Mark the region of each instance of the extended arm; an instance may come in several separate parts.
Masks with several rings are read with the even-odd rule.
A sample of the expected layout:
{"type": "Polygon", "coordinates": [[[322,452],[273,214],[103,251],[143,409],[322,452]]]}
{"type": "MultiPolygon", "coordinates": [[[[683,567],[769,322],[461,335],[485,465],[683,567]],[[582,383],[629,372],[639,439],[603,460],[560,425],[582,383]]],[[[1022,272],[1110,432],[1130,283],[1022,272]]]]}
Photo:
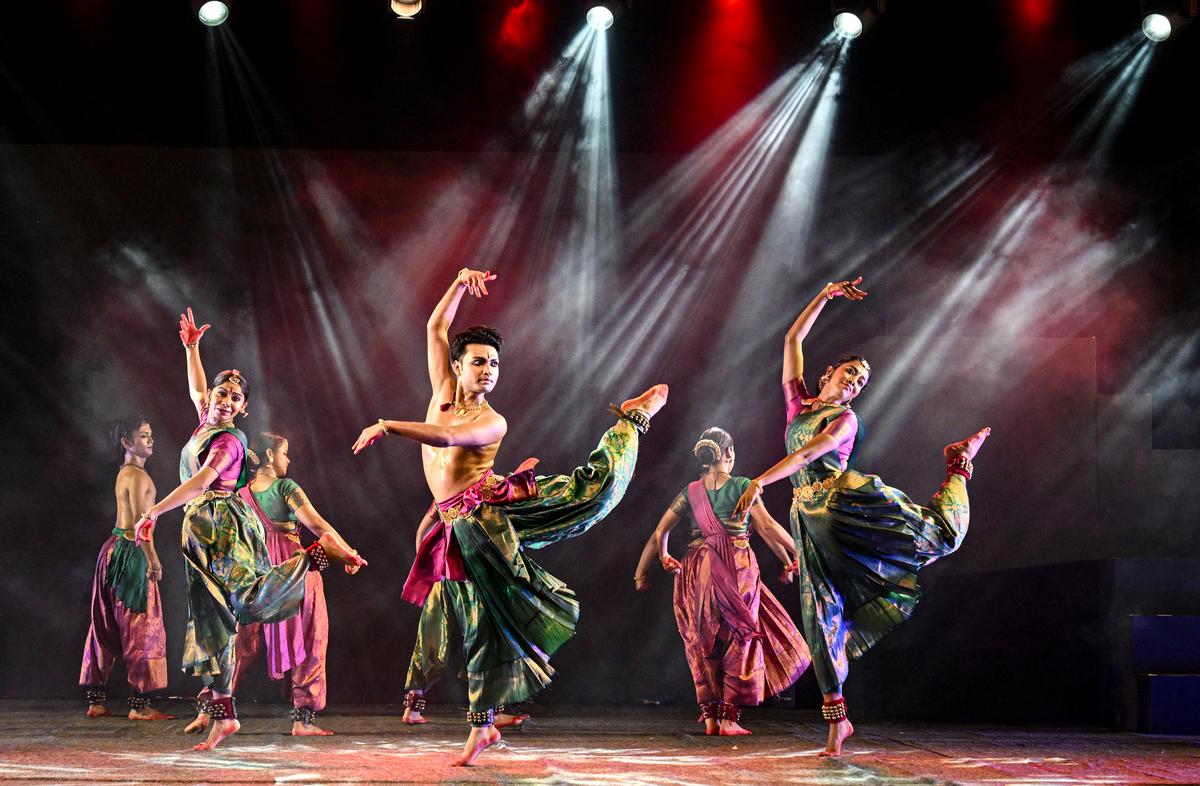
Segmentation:
{"type": "MultiPolygon", "coordinates": [[[[154,503],[154,485],[146,473],[136,472],[131,479],[131,486],[129,499],[132,503],[129,508],[135,518],[135,522],[141,517],[142,513],[152,507],[154,503]]],[[[162,566],[156,551],[154,542],[152,537],[141,542],[140,546],[147,559],[147,578],[154,581],[162,579],[162,566]]]]}
{"type": "MultiPolygon", "coordinates": [[[[320,515],[312,504],[306,500],[304,504],[297,508],[293,512],[299,522],[305,526],[312,533],[319,538],[327,533],[345,546],[346,550],[357,554],[357,552],[348,546],[338,532],[320,515]]],[[[346,564],[345,572],[352,575],[360,569],[361,565],[353,564],[346,564]]]]}
{"type": "Polygon", "coordinates": [[[185,348],[189,389],[189,393],[199,416],[206,404],[208,391],[207,382],[200,356],[199,343],[202,336],[211,326],[207,324],[197,327],[190,306],[184,314],[180,316],[180,337],[185,348]]]}
{"type": "Polygon", "coordinates": [[[786,583],[791,582],[796,560],[795,545],[790,535],[768,512],[762,502],[758,501],[750,509],[751,523],[756,533],[760,536],[770,549],[781,561],[786,566],[780,579],[786,583]]]}
{"type": "Polygon", "coordinates": [[[664,570],[677,574],[681,571],[682,567],[680,563],[669,554],[669,537],[670,533],[679,521],[679,516],[674,510],[669,508],[663,515],[654,532],[654,538],[657,545],[660,562],[664,570]]]}
{"type": "Polygon", "coordinates": [[[434,424],[405,421],[393,421],[385,420],[364,429],[353,447],[353,453],[358,453],[387,434],[396,434],[433,447],[481,447],[494,444],[503,438],[507,430],[507,424],[504,418],[493,410],[473,421],[461,424],[434,424]]]}
{"type": "Polygon", "coordinates": [[[799,449],[786,457],[753,480],[750,486],[742,495],[735,510],[735,515],[740,516],[750,509],[758,499],[764,487],[789,476],[814,460],[835,449],[843,443],[854,439],[857,432],[857,420],[851,412],[846,412],[828,425],[823,431],[799,449]]]}
{"type": "Polygon", "coordinates": [[[782,381],[785,384],[790,381],[801,377],[803,373],[803,359],[802,344],[827,302],[836,296],[845,296],[852,300],[861,300],[868,294],[856,287],[863,279],[859,277],[854,280],[827,284],[819,294],[815,296],[800,314],[785,335],[782,381]]]}
{"type": "Polygon", "coordinates": [[[218,479],[218,470],[206,465],[188,480],[181,484],[160,501],[144,511],[135,528],[135,538],[138,542],[151,539],[156,519],[163,514],[184,505],[209,488],[218,479]]]}
{"type": "Polygon", "coordinates": [[[634,578],[636,590],[641,591],[650,588],[650,574],[653,568],[653,564],[658,560],[659,548],[656,530],[648,538],[639,559],[634,578]]]}
{"type": "Polygon", "coordinates": [[[464,293],[469,292],[479,298],[488,294],[486,283],[497,277],[489,271],[480,272],[463,268],[436,306],[427,323],[427,354],[428,370],[433,394],[437,395],[448,381],[453,380],[450,366],[449,329],[455,317],[464,293]]]}

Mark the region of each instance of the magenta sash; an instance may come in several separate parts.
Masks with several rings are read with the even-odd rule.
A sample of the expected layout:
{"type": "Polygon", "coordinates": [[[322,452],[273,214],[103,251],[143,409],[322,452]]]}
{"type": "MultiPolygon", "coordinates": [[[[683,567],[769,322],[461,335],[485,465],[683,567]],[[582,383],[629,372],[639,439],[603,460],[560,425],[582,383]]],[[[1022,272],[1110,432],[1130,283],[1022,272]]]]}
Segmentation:
{"type": "MultiPolygon", "coordinates": [[[[698,524],[712,557],[710,561],[711,581],[709,589],[713,594],[718,609],[725,623],[731,630],[738,641],[745,641],[762,636],[757,622],[738,588],[735,560],[730,536],[716,515],[702,480],[697,480],[688,485],[688,498],[692,513],[698,524]]],[[[707,604],[699,604],[700,613],[703,618],[707,604]]],[[[702,618],[701,630],[711,629],[702,618]]]]}

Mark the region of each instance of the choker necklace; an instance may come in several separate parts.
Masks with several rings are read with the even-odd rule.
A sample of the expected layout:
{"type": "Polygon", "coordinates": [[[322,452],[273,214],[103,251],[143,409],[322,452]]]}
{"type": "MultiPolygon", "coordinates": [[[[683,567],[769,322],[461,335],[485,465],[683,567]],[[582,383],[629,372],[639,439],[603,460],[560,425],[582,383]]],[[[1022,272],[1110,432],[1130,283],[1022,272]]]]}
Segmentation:
{"type": "Polygon", "coordinates": [[[139,465],[135,463],[123,463],[121,468],[128,467],[132,467],[141,471],[148,474],[144,467],[139,465]]]}
{"type": "Polygon", "coordinates": [[[850,409],[851,407],[849,403],[843,404],[827,401],[818,397],[810,401],[807,406],[814,409],[823,406],[838,406],[850,409]]]}
{"type": "Polygon", "coordinates": [[[472,414],[477,415],[490,408],[490,405],[485,399],[477,403],[462,402],[458,401],[453,402],[453,410],[456,418],[464,418],[472,414]]]}

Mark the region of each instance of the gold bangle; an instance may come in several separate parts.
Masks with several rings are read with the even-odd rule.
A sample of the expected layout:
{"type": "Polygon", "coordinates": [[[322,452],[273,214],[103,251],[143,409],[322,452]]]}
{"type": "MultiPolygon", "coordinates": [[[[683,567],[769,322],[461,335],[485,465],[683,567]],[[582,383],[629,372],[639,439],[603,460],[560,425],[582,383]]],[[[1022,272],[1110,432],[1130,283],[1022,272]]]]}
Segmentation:
{"type": "Polygon", "coordinates": [[[199,341],[192,343],[185,343],[184,345],[185,349],[192,348],[197,348],[199,341]]]}
{"type": "Polygon", "coordinates": [[[755,479],[751,479],[750,482],[751,485],[758,489],[759,494],[762,494],[764,490],[764,486],[759,480],[755,479]]]}
{"type": "Polygon", "coordinates": [[[390,433],[387,428],[384,418],[379,418],[377,422],[384,434],[384,435],[388,435],[390,433]]]}

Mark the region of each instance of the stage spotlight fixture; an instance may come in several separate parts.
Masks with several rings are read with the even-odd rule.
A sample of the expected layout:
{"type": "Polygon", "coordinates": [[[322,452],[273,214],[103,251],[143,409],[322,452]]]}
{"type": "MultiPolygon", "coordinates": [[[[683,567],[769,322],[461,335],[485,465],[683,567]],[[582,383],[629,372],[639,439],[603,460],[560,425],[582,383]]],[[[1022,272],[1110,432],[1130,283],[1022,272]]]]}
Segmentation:
{"type": "Polygon", "coordinates": [[[229,15],[229,9],[228,5],[220,0],[208,0],[200,5],[197,12],[199,20],[204,24],[211,27],[219,26],[225,22],[229,15]]]}
{"type": "Polygon", "coordinates": [[[1141,0],[1142,18],[1142,30],[1147,39],[1156,43],[1164,41],[1174,34],[1178,34],[1197,14],[1197,0],[1141,0]]]}
{"type": "Polygon", "coordinates": [[[835,33],[845,39],[854,39],[870,28],[882,13],[886,10],[887,0],[832,0],[831,5],[835,33]]]}
{"type": "Polygon", "coordinates": [[[599,5],[591,8],[587,13],[586,18],[587,24],[595,30],[600,31],[606,30],[612,26],[615,17],[613,11],[609,8],[603,5],[599,5]]]}
{"type": "Polygon", "coordinates": [[[414,18],[416,14],[420,12],[423,6],[422,0],[390,0],[390,7],[397,17],[403,19],[410,19],[414,18]]]}

